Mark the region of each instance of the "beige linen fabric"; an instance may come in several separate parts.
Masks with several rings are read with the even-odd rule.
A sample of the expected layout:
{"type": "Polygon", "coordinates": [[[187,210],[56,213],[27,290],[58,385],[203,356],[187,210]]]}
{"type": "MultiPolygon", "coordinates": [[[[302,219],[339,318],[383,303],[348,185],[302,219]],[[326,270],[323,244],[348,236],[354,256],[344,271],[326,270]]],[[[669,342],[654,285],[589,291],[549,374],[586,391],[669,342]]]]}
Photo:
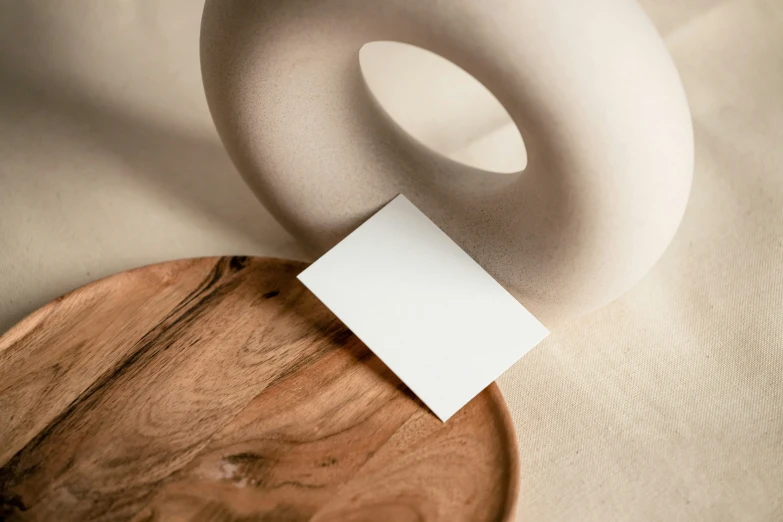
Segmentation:
{"type": "MultiPolygon", "coordinates": [[[[551,521],[783,520],[783,4],[778,0],[646,0],[643,4],[665,38],[683,79],[692,109],[696,136],[696,167],[691,201],[681,229],[661,262],[639,285],[609,307],[559,328],[500,380],[517,426],[523,472],[519,519],[551,521]]],[[[230,253],[304,257],[294,241],[274,223],[236,174],[214,133],[201,88],[197,43],[201,4],[187,0],[62,1],[2,0],[0,8],[0,332],[55,296],[92,280],[134,266],[181,257],[230,253]]],[[[421,64],[413,56],[379,68],[372,82],[387,87],[381,97],[400,112],[421,139],[463,161],[491,160],[498,169],[509,170],[524,157],[498,113],[463,84],[460,96],[418,99],[405,89],[392,89],[396,66],[414,68],[421,64]]],[[[442,81],[420,80],[423,87],[449,84],[442,81]]]]}

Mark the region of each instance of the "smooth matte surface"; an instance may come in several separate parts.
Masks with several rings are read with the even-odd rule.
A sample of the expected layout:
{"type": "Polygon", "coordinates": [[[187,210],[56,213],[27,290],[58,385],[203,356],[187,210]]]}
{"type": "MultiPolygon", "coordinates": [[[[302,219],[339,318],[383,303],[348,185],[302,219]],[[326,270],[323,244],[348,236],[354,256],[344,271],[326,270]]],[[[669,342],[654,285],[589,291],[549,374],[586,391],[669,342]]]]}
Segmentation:
{"type": "Polygon", "coordinates": [[[544,326],[404,196],[399,195],[300,274],[298,278],[443,421],[447,420],[550,333],[544,326]]]}
{"type": "Polygon", "coordinates": [[[405,195],[549,328],[603,306],[626,291],[649,271],[671,241],[685,210],[693,174],[693,134],[688,106],[677,71],[653,26],[634,0],[578,2],[387,0],[381,6],[362,0],[207,0],[202,21],[201,61],[205,92],[219,135],[239,171],[272,214],[296,237],[317,253],[323,253],[400,192],[405,195]],[[362,80],[358,59],[361,46],[376,40],[392,40],[418,46],[447,58],[482,82],[504,106],[521,133],[527,150],[527,168],[517,175],[497,176],[453,161],[422,146],[385,117],[362,80]]]}
{"type": "MultiPolygon", "coordinates": [[[[655,22],[681,74],[695,123],[696,165],[692,194],[682,225],[662,260],[633,290],[600,311],[556,330],[499,382],[516,424],[522,470],[519,518],[524,521],[601,522],[617,520],[702,522],[727,521],[778,522],[783,519],[783,420],[780,413],[783,402],[783,270],[779,269],[783,255],[783,103],[783,4],[778,0],[643,0],[642,5],[655,22]]],[[[179,257],[240,253],[285,257],[304,256],[293,239],[276,224],[234,170],[213,129],[204,97],[197,57],[202,3],[190,0],[126,1],[6,0],[0,22],[0,329],[4,330],[65,291],[128,268],[179,257]]],[[[437,93],[417,91],[440,84],[416,73],[423,65],[409,53],[406,59],[375,55],[390,110],[418,111],[429,124],[424,135],[443,140],[456,126],[466,130],[448,144],[450,149],[484,162],[503,162],[519,153],[476,99],[444,106],[425,102],[437,93]]]]}
{"type": "Polygon", "coordinates": [[[119,274],[74,291],[34,313],[0,339],[0,517],[4,520],[282,520],[495,521],[511,519],[519,482],[518,457],[510,415],[494,383],[444,425],[432,415],[382,363],[295,278],[305,264],[265,258],[231,257],[176,261],[119,274]]]}

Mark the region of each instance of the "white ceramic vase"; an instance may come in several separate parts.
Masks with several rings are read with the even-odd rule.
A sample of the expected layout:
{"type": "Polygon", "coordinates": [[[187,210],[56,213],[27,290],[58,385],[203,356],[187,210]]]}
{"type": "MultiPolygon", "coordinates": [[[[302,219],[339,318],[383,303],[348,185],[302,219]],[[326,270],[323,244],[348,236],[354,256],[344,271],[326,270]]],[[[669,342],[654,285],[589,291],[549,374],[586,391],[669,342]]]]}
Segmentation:
{"type": "Polygon", "coordinates": [[[677,72],[655,29],[636,2],[619,0],[532,2],[517,0],[383,0],[207,0],[202,21],[201,55],[204,86],[215,123],[230,156],[256,194],[284,226],[316,252],[324,252],[398,193],[404,193],[527,307],[549,325],[602,306],[625,291],[651,268],[670,242],[683,216],[692,180],[693,142],[689,110],[677,72]],[[379,40],[399,41],[428,49],[464,68],[493,92],[521,131],[527,150],[528,166],[517,175],[495,176],[450,160],[418,144],[386,117],[364,84],[357,54],[364,43],[379,40]]]}

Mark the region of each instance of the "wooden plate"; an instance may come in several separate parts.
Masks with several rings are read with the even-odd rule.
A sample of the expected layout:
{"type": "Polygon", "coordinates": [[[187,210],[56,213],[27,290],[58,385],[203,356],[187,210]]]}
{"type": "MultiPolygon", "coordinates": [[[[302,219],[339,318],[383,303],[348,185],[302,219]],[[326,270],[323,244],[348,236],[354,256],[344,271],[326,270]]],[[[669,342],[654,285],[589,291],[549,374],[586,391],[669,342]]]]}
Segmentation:
{"type": "Polygon", "coordinates": [[[32,314],[0,339],[0,520],[35,520],[354,521],[509,520],[518,492],[518,452],[508,410],[494,383],[444,425],[431,414],[380,361],[295,279],[303,263],[273,259],[234,257],[176,261],[125,272],[78,289],[32,314]]]}

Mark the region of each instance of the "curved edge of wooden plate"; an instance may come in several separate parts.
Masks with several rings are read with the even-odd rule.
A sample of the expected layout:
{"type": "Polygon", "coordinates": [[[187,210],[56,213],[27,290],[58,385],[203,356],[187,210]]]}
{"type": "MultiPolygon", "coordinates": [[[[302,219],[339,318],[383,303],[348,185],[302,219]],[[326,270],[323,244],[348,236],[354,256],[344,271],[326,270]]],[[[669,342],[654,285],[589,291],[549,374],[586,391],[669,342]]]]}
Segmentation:
{"type": "MultiPolygon", "coordinates": [[[[184,258],[147,264],[104,276],[59,295],[31,312],[4,332],[0,332],[0,353],[17,341],[21,339],[44,319],[55,308],[63,302],[99,287],[115,281],[119,278],[132,276],[142,272],[193,263],[204,263],[212,261],[216,262],[223,257],[234,257],[232,256],[205,256],[201,257],[184,258]]],[[[282,261],[291,261],[282,258],[278,258],[282,261]]]]}
{"type": "MultiPolygon", "coordinates": [[[[124,279],[151,271],[171,272],[172,276],[189,264],[206,266],[234,256],[211,256],[188,258],[149,264],[106,276],[74,289],[50,301],[32,312],[5,332],[0,335],[0,358],[5,350],[23,340],[59,306],[75,299],[93,294],[95,289],[103,287],[111,288],[122,283],[124,279]]],[[[497,384],[493,382],[486,390],[492,402],[503,430],[502,436],[507,440],[505,446],[508,453],[509,475],[506,496],[507,501],[503,511],[501,521],[512,521],[516,519],[521,485],[521,466],[517,439],[513,421],[506,402],[497,384]]],[[[13,444],[0,450],[0,467],[4,466],[21,448],[13,444]]],[[[264,259],[270,261],[293,262],[287,259],[259,256],[255,259],[264,259]]],[[[28,426],[32,436],[43,426],[28,426]]],[[[12,435],[26,439],[22,446],[32,438],[16,432],[12,435]]],[[[164,275],[162,279],[167,280],[170,275],[164,275]]],[[[48,425],[50,418],[43,422],[48,425]]],[[[247,256],[235,256],[242,259],[247,256]]],[[[7,438],[0,435],[0,440],[7,438]]]]}
{"type": "Polygon", "coordinates": [[[512,521],[516,518],[518,506],[521,484],[521,467],[518,442],[515,427],[508,406],[497,383],[493,382],[488,388],[489,393],[499,411],[506,436],[508,439],[507,447],[509,452],[510,470],[510,476],[508,488],[508,495],[509,503],[503,516],[505,521],[512,521]]]}

